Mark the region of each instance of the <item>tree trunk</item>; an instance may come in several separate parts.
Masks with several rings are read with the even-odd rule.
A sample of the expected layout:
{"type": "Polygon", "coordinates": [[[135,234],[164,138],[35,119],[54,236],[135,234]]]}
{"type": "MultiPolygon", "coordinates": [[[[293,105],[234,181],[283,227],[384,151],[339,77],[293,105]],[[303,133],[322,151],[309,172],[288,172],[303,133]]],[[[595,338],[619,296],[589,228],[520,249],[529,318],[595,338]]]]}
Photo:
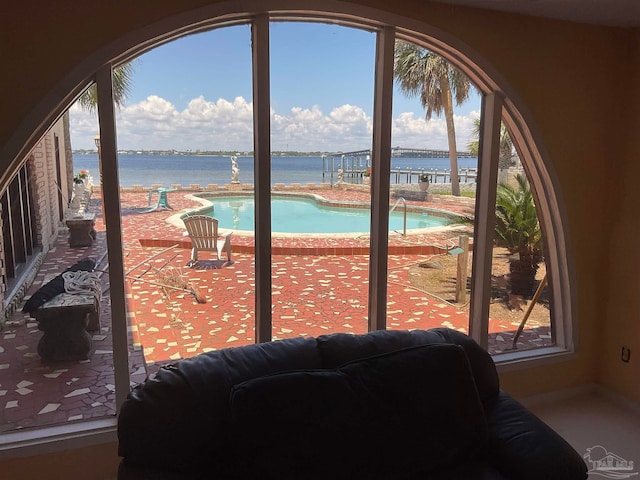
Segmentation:
{"type": "Polygon", "coordinates": [[[498,168],[503,169],[505,170],[510,168],[513,164],[511,152],[510,151],[508,152],[504,152],[500,154],[499,159],[498,168]]]}
{"type": "Polygon", "coordinates": [[[449,149],[449,154],[451,173],[452,194],[455,196],[460,196],[460,190],[458,172],[457,149],[455,134],[455,129],[453,115],[452,95],[448,79],[445,75],[439,79],[442,95],[442,103],[445,116],[447,130],[449,149]]]}
{"type": "MultiPolygon", "coordinates": [[[[499,169],[507,169],[511,167],[513,155],[512,152],[512,144],[510,140],[503,137],[500,141],[499,157],[498,166],[499,169]]],[[[504,133],[501,132],[501,135],[508,135],[506,132],[504,133]]]]}
{"type": "Polygon", "coordinates": [[[515,254],[510,258],[509,267],[510,273],[509,278],[510,288],[510,292],[515,295],[520,295],[526,298],[531,298],[534,289],[535,281],[535,277],[539,266],[531,251],[527,249],[523,249],[519,253],[515,254]]]}

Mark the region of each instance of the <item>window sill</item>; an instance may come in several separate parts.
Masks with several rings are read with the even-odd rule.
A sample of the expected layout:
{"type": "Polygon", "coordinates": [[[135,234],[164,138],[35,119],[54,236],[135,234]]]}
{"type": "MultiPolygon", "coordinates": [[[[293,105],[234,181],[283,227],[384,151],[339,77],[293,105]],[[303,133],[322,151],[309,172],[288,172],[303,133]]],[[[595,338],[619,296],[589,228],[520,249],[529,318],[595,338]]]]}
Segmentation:
{"type": "Polygon", "coordinates": [[[113,442],[117,441],[116,426],[118,421],[114,416],[95,420],[47,427],[18,430],[4,433],[0,435],[0,459],[15,458],[51,453],[71,449],[113,442]]]}
{"type": "Polygon", "coordinates": [[[499,373],[517,370],[521,370],[544,365],[562,362],[574,359],[576,356],[575,352],[566,349],[566,348],[555,346],[540,348],[517,352],[513,352],[497,354],[492,357],[499,373]]]}

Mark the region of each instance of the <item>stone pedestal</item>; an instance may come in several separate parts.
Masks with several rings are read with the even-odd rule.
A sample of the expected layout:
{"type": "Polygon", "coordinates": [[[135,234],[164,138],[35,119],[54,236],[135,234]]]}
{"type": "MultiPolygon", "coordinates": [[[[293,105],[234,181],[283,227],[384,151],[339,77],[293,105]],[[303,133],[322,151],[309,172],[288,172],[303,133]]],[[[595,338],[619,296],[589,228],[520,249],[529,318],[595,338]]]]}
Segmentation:
{"type": "Polygon", "coordinates": [[[64,361],[86,360],[92,345],[91,335],[86,330],[100,330],[100,301],[94,294],[72,294],[62,293],[50,300],[31,314],[38,322],[38,328],[43,331],[43,335],[38,344],[37,351],[44,363],[64,361]]]}
{"type": "Polygon", "coordinates": [[[71,248],[86,247],[91,246],[96,237],[95,224],[95,213],[84,213],[84,214],[72,217],[66,220],[66,224],[69,229],[69,245],[71,248]]]}
{"type": "Polygon", "coordinates": [[[407,189],[394,189],[391,194],[392,198],[398,198],[402,197],[406,200],[423,201],[430,201],[431,196],[427,191],[407,189]]]}

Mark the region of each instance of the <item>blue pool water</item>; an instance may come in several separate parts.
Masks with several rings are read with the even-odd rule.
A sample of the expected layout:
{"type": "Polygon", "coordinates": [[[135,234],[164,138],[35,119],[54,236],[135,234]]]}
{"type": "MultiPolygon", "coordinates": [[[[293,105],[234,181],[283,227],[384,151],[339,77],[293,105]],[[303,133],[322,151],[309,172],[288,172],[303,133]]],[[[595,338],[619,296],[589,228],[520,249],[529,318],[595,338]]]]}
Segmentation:
{"type": "MultiPolygon", "coordinates": [[[[339,233],[370,232],[370,209],[330,207],[318,204],[312,199],[290,199],[273,197],[272,202],[272,231],[283,233],[339,233]]],[[[207,197],[213,204],[212,216],[218,219],[220,228],[226,229],[254,231],[254,198],[249,196],[225,196],[223,197],[207,197]]],[[[440,226],[450,223],[448,219],[425,214],[407,213],[407,229],[413,229],[440,226]]],[[[391,213],[389,221],[391,230],[403,231],[403,213],[398,210],[391,213]]]]}

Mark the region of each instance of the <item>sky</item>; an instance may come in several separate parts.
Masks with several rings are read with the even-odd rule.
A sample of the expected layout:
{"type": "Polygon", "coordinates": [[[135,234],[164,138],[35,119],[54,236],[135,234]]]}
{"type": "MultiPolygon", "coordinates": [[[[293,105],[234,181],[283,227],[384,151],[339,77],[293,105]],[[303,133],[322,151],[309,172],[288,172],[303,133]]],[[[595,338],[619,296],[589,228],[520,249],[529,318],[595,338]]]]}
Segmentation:
{"type": "MultiPolygon", "coordinates": [[[[234,150],[240,152],[253,150],[251,49],[250,26],[243,25],[222,28],[186,36],[155,48],[135,59],[131,90],[123,107],[116,111],[118,148],[126,150],[234,150]]],[[[271,150],[338,152],[371,148],[375,49],[375,33],[347,27],[317,23],[273,22],[270,28],[271,150]]],[[[393,98],[392,145],[410,148],[448,149],[445,117],[433,117],[428,123],[418,97],[409,98],[395,86],[393,98]]],[[[93,137],[98,133],[97,114],[86,112],[74,105],[69,109],[73,149],[95,149],[93,137]]],[[[454,111],[458,150],[465,150],[470,139],[473,122],[480,112],[480,97],[474,90],[471,97],[454,111]]]]}

